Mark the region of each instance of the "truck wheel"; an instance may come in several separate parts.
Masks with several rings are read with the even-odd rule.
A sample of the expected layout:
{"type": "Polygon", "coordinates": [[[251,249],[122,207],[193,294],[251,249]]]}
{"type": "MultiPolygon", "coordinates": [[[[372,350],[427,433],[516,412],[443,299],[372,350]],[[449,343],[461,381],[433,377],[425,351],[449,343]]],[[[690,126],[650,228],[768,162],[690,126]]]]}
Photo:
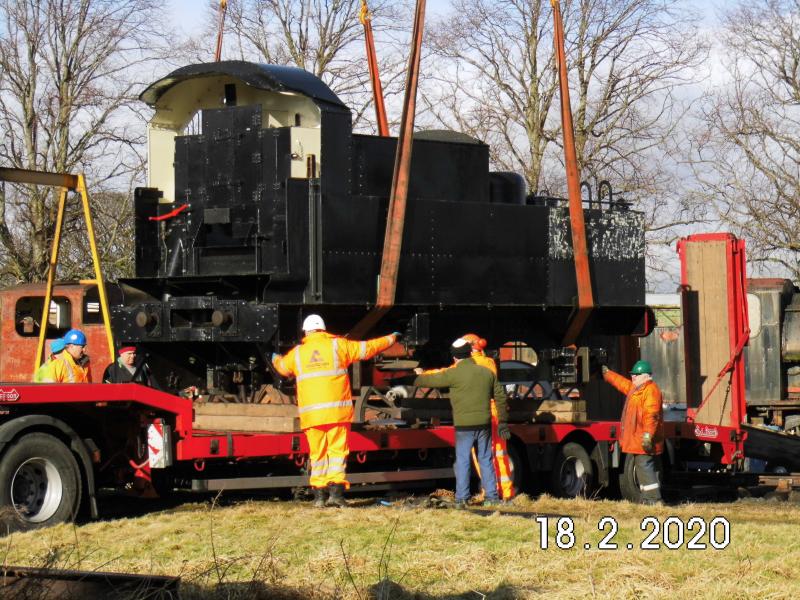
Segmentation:
{"type": "Polygon", "coordinates": [[[578,443],[571,442],[562,445],[558,448],[551,473],[551,491],[554,495],[565,498],[586,497],[591,494],[594,477],[594,468],[587,451],[578,443]]]}
{"type": "Polygon", "coordinates": [[[160,499],[168,499],[173,493],[175,485],[175,478],[172,470],[168,468],[164,469],[158,468],[160,469],[152,469],[150,473],[152,486],[160,499]]]}
{"type": "Polygon", "coordinates": [[[622,498],[634,503],[641,503],[641,492],[635,468],[635,462],[631,455],[626,455],[623,467],[619,474],[619,485],[622,498]]]}
{"type": "Polygon", "coordinates": [[[23,530],[39,528],[73,520],[79,508],[81,492],[81,479],[78,464],[69,449],[58,438],[42,433],[32,433],[22,437],[9,448],[0,460],[0,505],[2,512],[0,520],[6,530],[23,530]]]}

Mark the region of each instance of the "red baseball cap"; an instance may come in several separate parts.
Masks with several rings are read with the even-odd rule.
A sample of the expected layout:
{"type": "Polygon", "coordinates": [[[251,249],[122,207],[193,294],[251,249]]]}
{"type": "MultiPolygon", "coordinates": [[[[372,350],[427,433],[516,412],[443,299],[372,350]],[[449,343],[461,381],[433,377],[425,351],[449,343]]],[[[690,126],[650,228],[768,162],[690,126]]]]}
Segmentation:
{"type": "Polygon", "coordinates": [[[129,352],[136,352],[136,347],[134,346],[124,346],[119,349],[118,354],[121,355],[124,353],[129,352]]]}

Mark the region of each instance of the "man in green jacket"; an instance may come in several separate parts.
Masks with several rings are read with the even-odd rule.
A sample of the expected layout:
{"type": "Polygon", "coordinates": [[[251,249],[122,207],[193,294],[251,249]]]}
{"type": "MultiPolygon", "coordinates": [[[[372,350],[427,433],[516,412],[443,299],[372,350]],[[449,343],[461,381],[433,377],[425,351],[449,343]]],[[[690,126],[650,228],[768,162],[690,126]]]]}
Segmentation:
{"type": "Polygon", "coordinates": [[[470,356],[472,348],[468,342],[459,337],[449,349],[454,361],[454,366],[434,373],[417,375],[414,386],[429,388],[449,388],[449,397],[453,412],[456,458],[454,468],[456,479],[456,508],[465,508],[470,497],[471,449],[475,447],[481,474],[482,486],[486,493],[485,505],[500,505],[497,489],[495,471],[492,461],[490,400],[494,397],[500,422],[498,429],[499,434],[506,439],[510,434],[507,423],[507,405],[505,391],[491,370],[477,364],[470,356]]]}

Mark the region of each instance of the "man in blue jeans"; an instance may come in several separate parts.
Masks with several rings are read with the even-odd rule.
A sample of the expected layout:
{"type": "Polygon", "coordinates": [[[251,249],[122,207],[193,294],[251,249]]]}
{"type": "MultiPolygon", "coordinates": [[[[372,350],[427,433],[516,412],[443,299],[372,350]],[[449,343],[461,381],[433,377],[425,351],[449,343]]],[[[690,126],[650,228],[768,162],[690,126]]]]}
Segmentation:
{"type": "Polygon", "coordinates": [[[453,419],[456,432],[456,460],[454,468],[456,479],[456,508],[465,508],[470,496],[471,449],[475,447],[481,472],[482,486],[486,493],[485,505],[498,505],[500,501],[497,491],[495,471],[492,461],[490,400],[494,397],[499,419],[498,434],[506,440],[511,436],[507,423],[507,405],[505,392],[492,371],[475,363],[471,356],[472,346],[460,337],[451,345],[450,352],[454,361],[453,366],[434,373],[417,375],[414,386],[429,388],[450,388],[449,397],[453,412],[453,419]]]}

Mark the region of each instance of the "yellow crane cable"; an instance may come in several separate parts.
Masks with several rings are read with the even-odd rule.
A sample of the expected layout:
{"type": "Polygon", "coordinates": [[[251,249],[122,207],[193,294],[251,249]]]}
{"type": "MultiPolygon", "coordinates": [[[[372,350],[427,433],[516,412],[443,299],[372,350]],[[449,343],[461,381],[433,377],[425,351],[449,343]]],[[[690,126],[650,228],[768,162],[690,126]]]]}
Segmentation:
{"type": "Polygon", "coordinates": [[[361,7],[359,11],[359,20],[363,26],[367,21],[371,19],[371,15],[369,10],[367,4],[366,0],[361,0],[361,7]]]}

